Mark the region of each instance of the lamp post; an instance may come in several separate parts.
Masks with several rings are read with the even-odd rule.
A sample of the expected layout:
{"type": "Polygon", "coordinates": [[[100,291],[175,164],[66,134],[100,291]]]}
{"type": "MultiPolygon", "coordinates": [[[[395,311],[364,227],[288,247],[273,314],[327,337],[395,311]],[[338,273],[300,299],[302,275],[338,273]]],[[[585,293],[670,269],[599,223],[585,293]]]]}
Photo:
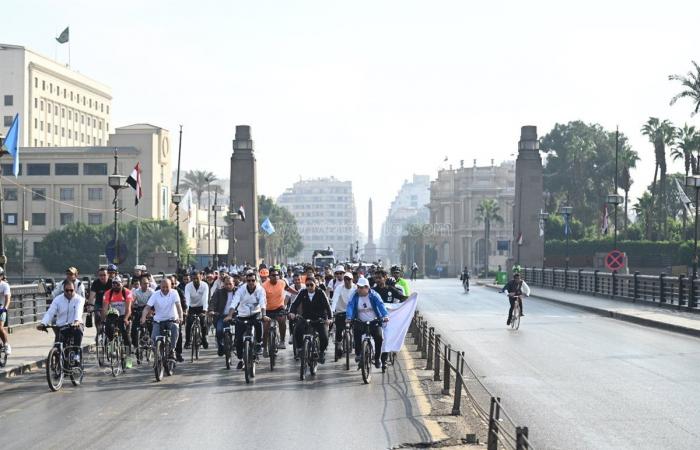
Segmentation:
{"type": "Polygon", "coordinates": [[[545,268],[546,264],[546,233],[545,235],[546,224],[549,219],[549,213],[543,210],[541,210],[539,214],[539,218],[541,223],[542,231],[543,243],[543,247],[545,247],[545,251],[543,251],[543,260],[542,265],[543,269],[545,268]]]}
{"type": "Polygon", "coordinates": [[[694,245],[693,268],[693,281],[697,278],[698,262],[698,204],[700,188],[700,175],[690,175],[692,176],[687,176],[685,182],[686,186],[691,187],[695,189],[695,214],[694,237],[694,245]]]}
{"type": "Polygon", "coordinates": [[[607,196],[607,203],[611,205],[614,209],[614,249],[617,249],[617,232],[618,228],[617,221],[617,216],[618,206],[624,201],[623,197],[615,193],[616,194],[611,194],[607,196]]]}
{"type": "Polygon", "coordinates": [[[236,240],[235,233],[235,221],[241,219],[237,212],[234,212],[231,207],[227,216],[228,220],[229,219],[231,227],[231,257],[232,261],[229,261],[229,264],[236,264],[235,247],[236,240]]]}
{"type": "Polygon", "coordinates": [[[118,214],[119,210],[118,205],[118,192],[125,187],[126,176],[118,174],[118,160],[117,147],[114,150],[114,173],[108,176],[108,184],[114,191],[114,198],[113,202],[114,210],[114,259],[111,263],[118,264],[119,258],[118,225],[118,214]]]}
{"type": "Polygon", "coordinates": [[[565,246],[565,268],[568,269],[569,267],[569,237],[571,233],[571,228],[570,221],[573,211],[573,207],[569,206],[564,206],[560,208],[560,214],[564,216],[565,222],[566,248],[565,246]]]}
{"type": "Polygon", "coordinates": [[[179,272],[181,266],[180,251],[180,228],[179,205],[183,198],[183,194],[176,191],[172,196],[172,202],[176,208],[176,245],[177,267],[177,272],[179,272]]]}
{"type": "Polygon", "coordinates": [[[218,258],[218,228],[217,221],[219,211],[224,211],[225,207],[224,205],[218,205],[215,198],[215,203],[212,207],[212,209],[214,216],[214,270],[218,270],[219,263],[218,258]]]}

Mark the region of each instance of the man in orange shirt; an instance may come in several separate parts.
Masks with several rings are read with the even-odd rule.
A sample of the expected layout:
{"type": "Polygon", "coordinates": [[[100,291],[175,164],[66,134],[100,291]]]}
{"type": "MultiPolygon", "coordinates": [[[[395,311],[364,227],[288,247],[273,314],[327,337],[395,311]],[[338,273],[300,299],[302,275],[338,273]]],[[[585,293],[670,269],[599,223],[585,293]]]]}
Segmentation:
{"type": "Polygon", "coordinates": [[[121,277],[118,275],[112,279],[112,288],[104,293],[102,317],[106,319],[105,333],[110,340],[114,337],[115,328],[118,327],[123,338],[124,343],[127,347],[131,346],[130,334],[128,328],[132,312],[133,297],[131,291],[123,286],[121,277]],[[118,314],[112,314],[108,316],[107,312],[111,309],[115,309],[118,314]]]}
{"type": "MultiPolygon", "coordinates": [[[[284,279],[280,279],[279,269],[273,268],[269,270],[269,279],[262,284],[263,289],[265,290],[267,303],[266,315],[272,319],[278,320],[280,334],[280,341],[278,345],[278,349],[285,349],[286,323],[286,291],[294,295],[299,294],[296,290],[288,285],[284,279]]],[[[267,342],[270,326],[270,322],[264,322],[263,345],[263,356],[268,357],[268,351],[267,342]]]]}

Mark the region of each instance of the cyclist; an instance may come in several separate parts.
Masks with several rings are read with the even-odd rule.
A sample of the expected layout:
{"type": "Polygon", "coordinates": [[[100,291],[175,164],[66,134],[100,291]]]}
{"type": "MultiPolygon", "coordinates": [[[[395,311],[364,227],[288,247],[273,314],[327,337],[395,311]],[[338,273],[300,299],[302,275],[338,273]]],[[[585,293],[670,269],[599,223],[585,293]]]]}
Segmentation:
{"type": "Polygon", "coordinates": [[[74,285],[77,294],[84,298],[85,298],[85,289],[82,281],[77,279],[78,274],[78,270],[74,267],[70,267],[66,269],[66,276],[64,280],[56,284],[56,285],[52,293],[52,297],[55,297],[63,293],[63,287],[66,281],[70,280],[74,285]]]}
{"type": "MultiPolygon", "coordinates": [[[[206,312],[208,308],[209,292],[209,286],[206,282],[202,282],[201,272],[195,272],[191,274],[192,281],[186,285],[184,292],[187,305],[186,333],[185,346],[186,349],[191,347],[191,332],[192,324],[199,314],[206,312]]],[[[202,331],[202,346],[205,350],[209,347],[206,337],[207,333],[206,318],[203,316],[199,318],[202,331]]]]}
{"type": "Polygon", "coordinates": [[[118,274],[118,266],[117,266],[114,264],[109,264],[107,267],[108,278],[111,280],[113,278],[118,274]]]}
{"type": "MultiPolygon", "coordinates": [[[[132,291],[133,302],[132,307],[132,316],[138,320],[141,316],[143,311],[154,291],[150,286],[150,278],[146,275],[142,274],[142,275],[139,281],[139,288],[132,291]]],[[[138,327],[133,324],[131,331],[131,340],[135,346],[139,346],[138,337],[138,327]]],[[[152,327],[151,329],[148,331],[152,331],[152,327]]]]}
{"type": "Polygon", "coordinates": [[[234,280],[228,276],[224,276],[223,281],[222,288],[216,290],[209,301],[208,308],[208,314],[213,316],[215,322],[217,349],[218,347],[218,355],[223,357],[224,351],[223,341],[224,329],[225,307],[230,300],[231,302],[235,294],[235,287],[234,280]]]}
{"type": "MultiPolygon", "coordinates": [[[[286,297],[286,293],[295,294],[299,294],[296,290],[288,285],[284,279],[280,280],[280,271],[274,266],[269,272],[269,279],[261,284],[266,294],[266,313],[268,317],[277,321],[279,326],[280,340],[277,347],[284,350],[286,346],[284,341],[286,336],[286,306],[285,301],[286,297]]],[[[268,357],[267,341],[270,327],[270,322],[265,322],[263,333],[263,357],[268,357]]]]}
{"type": "Polygon", "coordinates": [[[401,287],[405,296],[410,296],[410,287],[408,282],[403,276],[403,271],[401,267],[397,265],[393,265],[390,270],[392,276],[396,282],[397,286],[401,287]]]}
{"type": "MultiPolygon", "coordinates": [[[[328,326],[331,322],[332,313],[328,299],[324,291],[317,287],[316,279],[307,275],[305,285],[306,289],[301,291],[290,308],[289,318],[294,320],[297,314],[301,314],[304,319],[309,319],[313,321],[317,321],[322,318],[326,323],[313,322],[309,325],[319,333],[320,347],[319,363],[325,364],[325,353],[328,343],[328,326]]],[[[301,348],[303,342],[303,336],[307,331],[307,324],[303,319],[295,327],[294,336],[297,348],[301,348]]]]}
{"type": "Polygon", "coordinates": [[[329,280],[327,284],[328,288],[328,294],[331,299],[333,297],[333,293],[336,287],[341,287],[344,283],[344,276],[346,271],[343,265],[339,265],[334,268],[333,278],[329,280]]]}
{"type": "MultiPolygon", "coordinates": [[[[251,321],[254,330],[256,353],[261,354],[260,344],[262,339],[262,325],[259,319],[270,320],[265,314],[266,306],[266,297],[265,290],[257,283],[256,274],[252,271],[248,271],[245,277],[246,285],[239,288],[231,300],[226,304],[225,309],[227,312],[226,321],[231,321],[235,313],[238,319],[247,319],[251,321]]],[[[243,366],[242,356],[243,348],[244,326],[235,326],[235,336],[236,354],[239,360],[237,367],[240,370],[243,366]]]]}
{"type": "Polygon", "coordinates": [[[140,285],[140,280],[142,276],[148,276],[148,286],[151,290],[155,291],[157,287],[157,282],[156,284],[152,275],[148,273],[146,265],[136,265],[133,270],[132,278],[137,279],[140,285]]]}
{"type": "Polygon", "coordinates": [[[113,339],[115,328],[119,328],[125,344],[130,349],[131,343],[130,334],[128,329],[132,313],[132,309],[133,297],[131,291],[123,286],[121,277],[117,274],[112,281],[112,288],[104,294],[103,303],[102,315],[105,319],[106,326],[105,333],[110,340],[113,339]],[[118,316],[112,315],[107,315],[108,310],[113,308],[118,312],[118,316]]]}
{"type": "Polygon", "coordinates": [[[411,281],[416,281],[417,277],[418,267],[417,263],[414,261],[411,267],[411,281]]]}
{"type": "MultiPolygon", "coordinates": [[[[160,289],[151,295],[140,319],[140,324],[145,325],[149,312],[155,308],[155,313],[153,321],[152,339],[155,347],[156,338],[160,335],[160,322],[170,320],[174,321],[170,325],[170,338],[173,345],[178,341],[179,331],[178,324],[182,323],[183,313],[179,296],[171,287],[171,283],[170,279],[166,277],[161,280],[160,289]]],[[[170,358],[175,358],[174,350],[171,349],[170,358]]]]}
{"type": "MultiPolygon", "coordinates": [[[[56,318],[55,326],[62,327],[70,324],[72,326],[62,331],[60,336],[57,332],[55,342],[59,342],[63,338],[67,338],[72,336],[74,345],[81,346],[83,334],[83,326],[82,319],[85,302],[85,298],[79,295],[75,291],[75,283],[70,280],[66,280],[63,284],[63,293],[55,297],[40,323],[37,327],[38,330],[45,331],[48,324],[56,318]]],[[[76,352],[74,361],[79,362],[79,356],[76,352]]]]}
{"type": "Polygon", "coordinates": [[[513,275],[513,279],[506,284],[501,290],[500,292],[508,292],[508,296],[510,304],[510,308],[509,310],[506,324],[510,326],[512,312],[516,298],[519,298],[520,304],[520,316],[524,316],[522,300],[522,295],[529,296],[530,294],[530,289],[526,282],[521,279],[520,273],[516,272],[513,275]]]}
{"type": "Polygon", "coordinates": [[[9,343],[8,331],[4,328],[8,321],[8,311],[11,301],[11,293],[10,286],[6,280],[4,268],[0,267],[0,337],[5,347],[5,351],[7,355],[11,355],[11,347],[9,343]]]}
{"type": "MultiPolygon", "coordinates": [[[[333,292],[331,310],[334,314],[335,336],[335,342],[337,343],[341,342],[342,336],[342,332],[345,326],[347,304],[354,294],[356,290],[356,286],[353,282],[353,276],[351,272],[346,272],[343,277],[343,285],[336,286],[333,292]]],[[[336,355],[339,357],[342,355],[336,355]]]]}
{"type": "MultiPolygon", "coordinates": [[[[291,285],[298,293],[296,294],[287,293],[287,297],[286,301],[287,309],[289,309],[289,306],[295,301],[300,291],[306,287],[302,281],[302,274],[297,271],[292,276],[292,281],[291,285]]],[[[294,329],[295,325],[295,321],[289,318],[289,326],[290,330],[289,335],[289,345],[293,344],[294,329]]]]}
{"type": "Polygon", "coordinates": [[[469,291],[470,285],[470,274],[467,266],[464,266],[464,268],[460,276],[460,280],[461,280],[463,285],[467,291],[469,291]]]}
{"type": "Polygon", "coordinates": [[[269,270],[265,267],[259,268],[260,284],[262,284],[268,280],[269,276],[269,270]]]}
{"type": "Polygon", "coordinates": [[[374,273],[375,286],[371,289],[378,294],[384,303],[398,303],[407,299],[409,297],[395,286],[392,286],[387,283],[387,274],[385,270],[379,267],[374,273]]]}
{"type": "MultiPolygon", "coordinates": [[[[186,273],[182,275],[182,283],[180,283],[177,277],[173,275],[169,275],[168,278],[171,283],[171,291],[175,291],[180,300],[181,308],[184,314],[186,315],[187,307],[183,288],[190,282],[189,275],[186,273]]],[[[184,321],[181,321],[178,326],[179,331],[176,346],[176,358],[178,362],[185,362],[182,357],[183,343],[183,335],[182,330],[184,321]]]]}
{"type": "Polygon", "coordinates": [[[359,363],[361,359],[361,354],[362,336],[365,331],[365,322],[372,322],[369,330],[375,342],[375,367],[380,368],[383,363],[385,363],[386,354],[382,354],[381,350],[383,341],[383,336],[381,324],[375,321],[388,322],[388,313],[380,296],[371,290],[367,279],[365,277],[358,279],[356,291],[350,300],[346,312],[346,321],[349,322],[355,320],[353,329],[354,333],[355,361],[359,363]]]}

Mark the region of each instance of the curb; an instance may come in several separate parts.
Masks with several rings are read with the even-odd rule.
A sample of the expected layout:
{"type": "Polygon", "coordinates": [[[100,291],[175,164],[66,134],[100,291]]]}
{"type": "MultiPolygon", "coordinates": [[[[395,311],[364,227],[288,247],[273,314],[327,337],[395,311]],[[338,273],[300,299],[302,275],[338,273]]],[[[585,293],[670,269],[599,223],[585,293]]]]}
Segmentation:
{"type": "MultiPolygon", "coordinates": [[[[696,337],[700,337],[700,330],[681,326],[655,320],[649,319],[596,307],[574,303],[534,294],[531,297],[550,302],[586,311],[600,316],[632,323],[644,326],[696,337]]],[[[488,288],[501,290],[501,286],[496,286],[484,283],[479,283],[480,285],[488,288]]]]}
{"type": "MultiPolygon", "coordinates": [[[[43,358],[37,361],[26,363],[11,367],[7,366],[0,371],[0,380],[10,379],[20,375],[27,374],[38,373],[37,369],[41,369],[45,368],[45,364],[46,358],[43,358]]],[[[91,343],[87,345],[83,346],[83,352],[87,354],[93,346],[91,343]]]]}

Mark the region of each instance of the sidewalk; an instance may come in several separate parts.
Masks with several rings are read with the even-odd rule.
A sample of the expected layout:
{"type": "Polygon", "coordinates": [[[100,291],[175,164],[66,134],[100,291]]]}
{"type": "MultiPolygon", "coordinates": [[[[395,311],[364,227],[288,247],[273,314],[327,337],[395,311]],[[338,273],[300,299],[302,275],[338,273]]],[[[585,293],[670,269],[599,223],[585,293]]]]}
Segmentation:
{"type": "MultiPolygon", "coordinates": [[[[50,330],[46,333],[41,332],[31,327],[16,329],[9,336],[10,342],[12,349],[12,353],[8,358],[6,366],[0,369],[0,379],[6,378],[43,369],[43,364],[54,341],[54,333],[50,330]]],[[[84,347],[94,343],[95,335],[95,327],[85,329],[82,343],[84,347]]]]}
{"type": "MultiPolygon", "coordinates": [[[[677,311],[648,304],[623,300],[614,300],[603,297],[597,297],[539,287],[531,286],[532,297],[584,310],[596,314],[641,325],[693,336],[700,337],[700,315],[691,312],[677,311]]],[[[479,281],[478,284],[500,290],[502,286],[495,285],[484,281],[479,281]]]]}

